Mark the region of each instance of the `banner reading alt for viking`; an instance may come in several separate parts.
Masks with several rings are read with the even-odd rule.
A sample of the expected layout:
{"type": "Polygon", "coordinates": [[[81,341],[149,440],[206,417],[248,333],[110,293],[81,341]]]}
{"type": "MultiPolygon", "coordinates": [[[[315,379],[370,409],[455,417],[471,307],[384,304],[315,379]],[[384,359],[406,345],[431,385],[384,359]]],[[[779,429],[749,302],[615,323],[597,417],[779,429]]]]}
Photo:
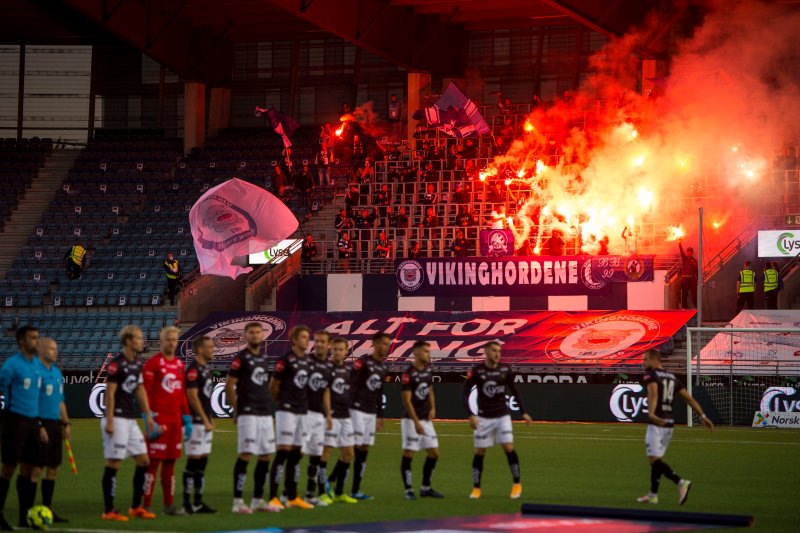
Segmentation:
{"type": "Polygon", "coordinates": [[[610,293],[612,280],[593,279],[591,256],[537,256],[521,258],[514,257],[500,258],[440,258],[402,259],[396,260],[396,275],[400,293],[405,296],[512,296],[577,295],[605,295],[610,293]]]}

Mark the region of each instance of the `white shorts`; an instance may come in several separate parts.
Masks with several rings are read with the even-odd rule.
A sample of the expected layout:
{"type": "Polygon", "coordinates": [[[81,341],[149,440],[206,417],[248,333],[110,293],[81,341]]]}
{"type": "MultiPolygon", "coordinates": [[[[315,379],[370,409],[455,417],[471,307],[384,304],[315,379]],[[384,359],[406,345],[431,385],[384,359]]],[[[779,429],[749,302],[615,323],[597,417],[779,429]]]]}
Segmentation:
{"type": "Polygon", "coordinates": [[[513,443],[513,438],[512,423],[510,415],[506,415],[498,418],[485,418],[478,416],[478,428],[473,432],[474,440],[474,447],[482,449],[492,447],[495,443],[500,444],[508,444],[513,443]]]}
{"type": "Polygon", "coordinates": [[[273,454],[275,451],[275,437],[272,416],[244,415],[237,416],[237,453],[242,454],[248,454],[260,456],[273,454]]]}
{"type": "Polygon", "coordinates": [[[306,414],[298,414],[287,411],[280,410],[276,412],[276,433],[278,446],[303,446],[308,438],[308,434],[306,428],[306,414]]]}
{"type": "Polygon", "coordinates": [[[658,457],[663,457],[665,454],[672,438],[674,428],[670,427],[662,427],[649,424],[646,433],[646,450],[647,456],[658,457]]]}
{"type": "Polygon", "coordinates": [[[308,436],[302,449],[303,454],[311,456],[321,456],[323,451],[326,427],[326,417],[321,413],[309,411],[305,417],[306,428],[308,436]]]}
{"type": "Polygon", "coordinates": [[[438,440],[433,423],[429,420],[419,420],[424,430],[425,435],[419,435],[416,430],[413,420],[407,418],[403,418],[401,423],[402,445],[404,450],[417,452],[421,449],[426,449],[438,448],[438,440]]]}
{"type": "Polygon", "coordinates": [[[375,439],[376,422],[377,416],[373,414],[354,409],[350,409],[350,415],[352,422],[354,437],[354,444],[357,446],[373,446],[375,439]]]}
{"type": "Polygon", "coordinates": [[[351,447],[355,445],[353,425],[351,418],[333,418],[333,426],[331,430],[326,429],[324,447],[335,448],[351,447]]]}
{"type": "Polygon", "coordinates": [[[192,432],[188,441],[185,445],[186,455],[191,457],[196,456],[202,456],[209,455],[212,449],[213,431],[207,431],[202,422],[195,422],[192,427],[192,432]]]}
{"type": "Polygon", "coordinates": [[[114,431],[111,435],[105,431],[107,419],[102,417],[101,422],[101,429],[103,444],[104,458],[110,460],[122,460],[132,456],[147,455],[147,448],[144,437],[137,420],[135,419],[115,417],[113,424],[114,431]]]}

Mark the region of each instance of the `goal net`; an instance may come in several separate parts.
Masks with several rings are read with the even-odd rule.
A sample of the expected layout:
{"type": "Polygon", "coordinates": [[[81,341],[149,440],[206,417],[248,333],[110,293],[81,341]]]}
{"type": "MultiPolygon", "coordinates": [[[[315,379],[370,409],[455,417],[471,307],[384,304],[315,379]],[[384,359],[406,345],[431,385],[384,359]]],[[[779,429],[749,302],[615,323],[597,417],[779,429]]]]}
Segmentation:
{"type": "MultiPolygon", "coordinates": [[[[791,412],[800,412],[800,328],[777,328],[689,327],[687,339],[687,387],[713,421],[718,424],[751,426],[756,411],[791,412]]],[[[699,423],[697,415],[689,414],[689,425],[699,423]]]]}

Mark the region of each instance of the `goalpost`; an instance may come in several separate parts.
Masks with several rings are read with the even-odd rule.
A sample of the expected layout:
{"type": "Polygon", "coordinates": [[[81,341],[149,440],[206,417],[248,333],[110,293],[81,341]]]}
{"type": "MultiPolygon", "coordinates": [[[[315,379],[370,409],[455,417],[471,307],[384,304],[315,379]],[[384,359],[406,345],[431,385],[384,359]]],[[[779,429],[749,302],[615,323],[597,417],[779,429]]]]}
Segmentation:
{"type": "MultiPolygon", "coordinates": [[[[710,418],[717,424],[730,425],[751,425],[755,412],[759,410],[773,410],[772,405],[790,405],[789,409],[800,409],[800,328],[744,328],[722,327],[688,327],[687,332],[687,389],[696,398],[710,418]]],[[[700,421],[689,407],[687,418],[689,427],[700,421]]]]}

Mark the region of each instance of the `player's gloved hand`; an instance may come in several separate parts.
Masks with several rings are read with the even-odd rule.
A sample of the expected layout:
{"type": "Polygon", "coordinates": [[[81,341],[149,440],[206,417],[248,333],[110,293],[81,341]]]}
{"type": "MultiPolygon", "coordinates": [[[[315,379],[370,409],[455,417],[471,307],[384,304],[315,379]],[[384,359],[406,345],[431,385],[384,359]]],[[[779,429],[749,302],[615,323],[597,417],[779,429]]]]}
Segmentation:
{"type": "Polygon", "coordinates": [[[192,417],[187,414],[182,415],[182,420],[184,436],[184,440],[187,441],[189,440],[193,430],[192,417]]]}
{"type": "Polygon", "coordinates": [[[142,413],[142,417],[145,423],[145,431],[149,440],[153,440],[158,438],[162,433],[162,427],[154,420],[158,413],[152,413],[152,426],[148,423],[148,419],[145,413],[142,413]]]}

